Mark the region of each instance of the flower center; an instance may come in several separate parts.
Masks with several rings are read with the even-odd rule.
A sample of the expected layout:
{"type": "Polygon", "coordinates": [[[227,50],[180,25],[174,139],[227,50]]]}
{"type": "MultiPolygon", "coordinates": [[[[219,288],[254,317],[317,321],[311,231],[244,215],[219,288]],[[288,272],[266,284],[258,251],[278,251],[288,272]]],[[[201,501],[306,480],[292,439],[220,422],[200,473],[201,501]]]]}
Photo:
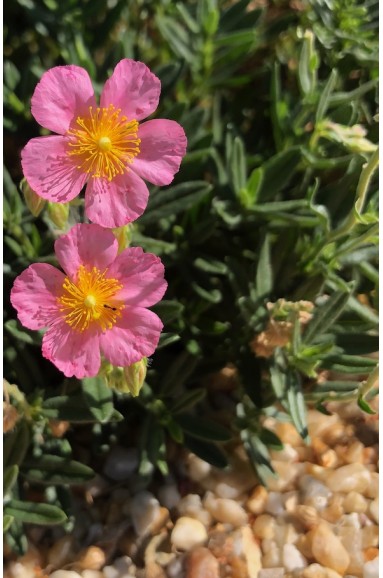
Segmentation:
{"type": "Polygon", "coordinates": [[[67,276],[65,279],[62,287],[63,293],[58,299],[60,310],[64,315],[65,321],[75,330],[82,332],[95,323],[99,325],[103,331],[110,329],[115,325],[117,318],[121,316],[121,310],[125,307],[122,303],[114,300],[116,293],[123,287],[117,279],[105,278],[106,270],[102,272],[94,266],[89,272],[82,264],[79,268],[76,282],[71,281],[67,276]]]}
{"type": "Polygon", "coordinates": [[[97,108],[89,107],[89,116],[83,118],[78,116],[75,122],[76,128],[71,128],[66,135],[70,137],[68,143],[69,147],[67,155],[75,157],[78,163],[77,168],[84,172],[88,173],[94,178],[105,178],[111,181],[117,174],[122,174],[128,170],[127,165],[131,163],[140,151],[139,145],[141,141],[138,137],[138,122],[134,120],[129,121],[126,116],[121,116],[121,109],[116,109],[112,104],[107,108],[97,108]]]}

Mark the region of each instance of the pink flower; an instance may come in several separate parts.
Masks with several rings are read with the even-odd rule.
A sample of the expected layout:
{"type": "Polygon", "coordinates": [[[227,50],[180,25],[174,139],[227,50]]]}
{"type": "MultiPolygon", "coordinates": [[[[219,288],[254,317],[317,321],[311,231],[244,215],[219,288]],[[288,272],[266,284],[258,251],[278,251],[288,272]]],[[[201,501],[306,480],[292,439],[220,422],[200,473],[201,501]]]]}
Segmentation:
{"type": "Polygon", "coordinates": [[[33,94],[31,110],[34,117],[40,125],[59,135],[46,136],[31,139],[21,153],[24,174],[31,188],[40,196],[49,201],[65,203],[76,197],[86,183],[85,208],[88,219],[100,225],[111,228],[122,226],[137,219],[144,211],[147,205],[149,192],[143,179],[160,186],[171,183],[185,153],[187,143],[184,131],[177,121],[158,119],[138,124],[141,120],[153,113],[157,108],[161,89],[159,80],[143,63],[125,58],[117,64],[112,75],[105,83],[98,108],[89,75],[83,68],[73,65],[55,67],[44,73],[33,94]]]}
{"type": "Polygon", "coordinates": [[[55,243],[55,252],[60,265],[66,274],[51,265],[42,263],[32,264],[16,278],[11,293],[11,302],[17,311],[20,322],[29,329],[48,328],[43,337],[42,346],[43,356],[50,360],[68,377],[74,376],[79,378],[96,376],[99,370],[101,361],[100,352],[114,366],[128,366],[151,354],[155,351],[163,325],[158,316],[147,308],[158,302],[163,296],[167,286],[164,276],[164,268],[160,259],[152,254],[143,252],[142,248],[127,248],[118,255],[118,243],[112,232],[94,224],[77,224],[67,234],[60,237],[55,243]]]}

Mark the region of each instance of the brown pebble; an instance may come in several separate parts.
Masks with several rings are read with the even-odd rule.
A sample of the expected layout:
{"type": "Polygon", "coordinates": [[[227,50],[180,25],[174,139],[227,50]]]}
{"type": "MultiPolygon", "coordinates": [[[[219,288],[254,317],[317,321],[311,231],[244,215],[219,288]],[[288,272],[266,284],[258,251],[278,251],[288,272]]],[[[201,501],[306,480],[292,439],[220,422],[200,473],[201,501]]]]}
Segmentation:
{"type": "Polygon", "coordinates": [[[252,513],[257,515],[262,513],[264,511],[265,505],[267,501],[268,496],[268,492],[266,488],[262,485],[258,485],[253,491],[248,499],[246,503],[246,509],[252,513]]]}
{"type": "Polygon", "coordinates": [[[379,549],[375,547],[370,547],[363,551],[363,555],[366,562],[372,560],[378,556],[379,554],[379,549]]]}
{"type": "Polygon", "coordinates": [[[312,530],[312,552],[315,560],[324,566],[328,567],[343,575],[350,563],[350,556],[340,540],[332,531],[328,525],[324,523],[320,523],[316,528],[312,530]]]}
{"type": "Polygon", "coordinates": [[[210,550],[204,547],[196,547],[188,556],[186,562],[186,574],[185,578],[219,578],[219,565],[218,561],[210,551],[210,550]]]}
{"type": "Polygon", "coordinates": [[[344,513],[343,504],[344,499],[343,495],[339,494],[334,494],[329,500],[328,507],[324,509],[321,513],[321,517],[325,520],[331,523],[336,523],[341,517],[344,513]]]}
{"type": "Polygon", "coordinates": [[[306,528],[309,530],[313,528],[318,525],[320,519],[317,511],[314,507],[303,505],[298,505],[295,511],[295,515],[304,526],[306,528]]]}
{"type": "Polygon", "coordinates": [[[296,429],[291,423],[285,422],[280,422],[275,425],[275,432],[283,443],[288,443],[294,447],[298,447],[303,445],[303,441],[301,437],[298,433],[296,429]]]}
{"type": "Polygon", "coordinates": [[[155,562],[150,562],[146,565],[145,570],[145,578],[167,578],[167,576],[164,570],[155,562]]]}
{"type": "Polygon", "coordinates": [[[74,564],[77,569],[83,570],[88,569],[95,570],[99,570],[105,565],[106,561],[106,555],[104,551],[99,547],[95,546],[91,546],[80,552],[78,557],[74,564]]]}

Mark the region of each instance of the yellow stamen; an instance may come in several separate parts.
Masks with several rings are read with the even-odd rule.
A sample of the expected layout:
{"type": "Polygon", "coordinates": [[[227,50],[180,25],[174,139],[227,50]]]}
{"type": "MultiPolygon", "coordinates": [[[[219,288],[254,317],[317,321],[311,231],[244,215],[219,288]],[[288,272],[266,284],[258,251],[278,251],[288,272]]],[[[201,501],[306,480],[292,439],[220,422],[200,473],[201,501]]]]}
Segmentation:
{"type": "Polygon", "coordinates": [[[82,332],[95,323],[104,331],[113,327],[120,316],[124,305],[114,299],[117,292],[123,287],[117,279],[105,278],[106,271],[102,272],[95,267],[88,271],[85,267],[81,265],[78,271],[77,278],[75,282],[66,277],[63,284],[63,293],[58,299],[60,310],[64,315],[65,322],[77,331],[82,332]]]}
{"type": "Polygon", "coordinates": [[[77,168],[89,174],[94,178],[105,178],[110,181],[119,174],[123,174],[128,170],[128,166],[140,152],[139,146],[141,141],[138,137],[138,122],[134,120],[128,120],[126,116],[121,116],[121,109],[116,109],[112,104],[107,108],[97,108],[89,107],[89,116],[83,118],[78,116],[75,122],[77,128],[72,128],[66,133],[70,138],[68,144],[68,155],[77,157],[78,163],[77,168]]]}

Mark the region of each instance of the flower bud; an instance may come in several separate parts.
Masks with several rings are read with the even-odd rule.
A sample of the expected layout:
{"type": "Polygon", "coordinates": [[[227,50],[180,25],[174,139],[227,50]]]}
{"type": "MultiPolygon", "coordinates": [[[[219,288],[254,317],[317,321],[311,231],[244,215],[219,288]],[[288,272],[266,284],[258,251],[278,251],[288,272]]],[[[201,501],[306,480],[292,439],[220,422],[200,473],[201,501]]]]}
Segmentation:
{"type": "Polygon", "coordinates": [[[129,391],[133,397],[137,397],[144,383],[146,377],[147,369],[147,358],[145,357],[139,361],[131,365],[124,368],[125,375],[126,379],[126,383],[129,391]]]}
{"type": "Polygon", "coordinates": [[[58,203],[48,202],[47,211],[50,219],[56,227],[60,229],[64,229],[67,223],[69,214],[69,203],[58,203]]]}
{"type": "Polygon", "coordinates": [[[102,364],[99,375],[103,376],[107,383],[108,387],[122,393],[130,393],[133,397],[137,397],[144,383],[147,369],[147,358],[142,358],[141,360],[129,366],[123,367],[114,366],[105,360],[102,364]]]}
{"type": "Polygon", "coordinates": [[[20,188],[23,194],[25,202],[28,208],[34,217],[37,217],[41,212],[46,204],[46,200],[36,194],[34,190],[30,186],[24,177],[20,183],[20,188]]]}

